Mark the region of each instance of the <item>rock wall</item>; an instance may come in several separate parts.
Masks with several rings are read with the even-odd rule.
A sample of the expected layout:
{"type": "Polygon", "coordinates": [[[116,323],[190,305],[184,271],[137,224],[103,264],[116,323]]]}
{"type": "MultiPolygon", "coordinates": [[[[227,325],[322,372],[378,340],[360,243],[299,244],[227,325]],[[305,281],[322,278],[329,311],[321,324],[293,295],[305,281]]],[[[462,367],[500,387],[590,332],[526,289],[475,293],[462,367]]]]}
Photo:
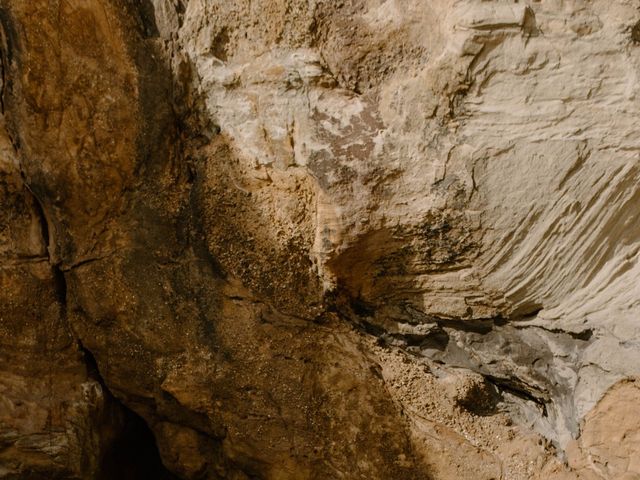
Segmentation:
{"type": "Polygon", "coordinates": [[[640,476],[639,346],[640,146],[636,133],[640,62],[640,6],[635,1],[377,0],[59,0],[1,0],[2,116],[0,131],[0,479],[118,479],[122,478],[243,479],[632,479],[640,476]]]}

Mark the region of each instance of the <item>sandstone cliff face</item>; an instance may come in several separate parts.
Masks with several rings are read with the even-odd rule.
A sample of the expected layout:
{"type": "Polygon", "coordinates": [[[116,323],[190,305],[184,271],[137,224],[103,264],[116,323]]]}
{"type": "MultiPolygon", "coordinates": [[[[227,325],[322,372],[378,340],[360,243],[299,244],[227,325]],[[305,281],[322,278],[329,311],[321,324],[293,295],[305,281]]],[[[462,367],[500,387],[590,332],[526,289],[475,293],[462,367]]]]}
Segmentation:
{"type": "Polygon", "coordinates": [[[640,62],[640,11],[635,1],[252,0],[231,2],[215,0],[1,0],[2,113],[0,143],[0,479],[176,478],[189,479],[640,479],[640,340],[639,305],[640,202],[637,121],[640,62]]]}

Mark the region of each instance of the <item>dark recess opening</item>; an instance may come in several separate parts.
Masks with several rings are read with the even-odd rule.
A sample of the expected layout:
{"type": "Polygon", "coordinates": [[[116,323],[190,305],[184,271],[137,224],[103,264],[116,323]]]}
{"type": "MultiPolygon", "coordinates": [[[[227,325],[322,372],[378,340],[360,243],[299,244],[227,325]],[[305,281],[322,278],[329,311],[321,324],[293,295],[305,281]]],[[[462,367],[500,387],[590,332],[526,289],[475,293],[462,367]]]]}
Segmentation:
{"type": "Polygon", "coordinates": [[[120,411],[122,419],[116,438],[110,444],[103,457],[99,474],[96,480],[179,480],[179,478],[166,469],[162,463],[153,433],[143,418],[128,408],[111,394],[100,375],[95,358],[91,352],[82,347],[89,374],[100,383],[113,404],[114,408],[120,411]]]}
{"type": "Polygon", "coordinates": [[[142,418],[122,405],[124,412],[124,428],[103,457],[101,472],[97,480],[177,480],[178,478],[166,469],[162,463],[160,457],[153,433],[142,418]]]}

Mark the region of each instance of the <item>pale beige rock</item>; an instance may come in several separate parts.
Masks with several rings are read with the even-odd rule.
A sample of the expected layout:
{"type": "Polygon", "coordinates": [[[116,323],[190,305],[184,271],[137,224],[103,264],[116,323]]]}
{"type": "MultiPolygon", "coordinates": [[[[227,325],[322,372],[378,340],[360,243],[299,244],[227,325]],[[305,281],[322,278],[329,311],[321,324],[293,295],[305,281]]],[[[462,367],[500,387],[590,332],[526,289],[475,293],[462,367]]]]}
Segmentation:
{"type": "Polygon", "coordinates": [[[581,436],[569,449],[569,464],[578,471],[587,471],[595,474],[595,478],[611,478],[630,479],[640,477],[640,389],[636,380],[621,381],[613,386],[584,419],[581,436]]]}
{"type": "MultiPolygon", "coordinates": [[[[526,318],[525,326],[592,336],[566,364],[554,367],[555,375],[572,393],[552,408],[550,427],[563,445],[577,432],[577,423],[615,380],[638,372],[637,283],[638,234],[634,226],[638,213],[636,116],[639,51],[629,33],[637,13],[633,2],[503,2],[401,3],[391,0],[342,4],[288,2],[295,15],[284,15],[275,2],[228,6],[221,2],[189,2],[176,43],[196,68],[195,88],[200,91],[212,121],[218,125],[248,169],[246,178],[275,178],[280,170],[308,176],[315,185],[314,243],[308,252],[327,290],[337,286],[377,309],[375,322],[386,325],[407,303],[424,314],[447,319],[526,318]],[[258,5],[270,15],[269,27],[252,19],[258,5]],[[298,30],[311,18],[316,30],[298,30]]],[[[286,198],[286,184],[275,180],[270,187],[286,198]]],[[[562,357],[565,345],[550,346],[551,355],[562,357]]]]}

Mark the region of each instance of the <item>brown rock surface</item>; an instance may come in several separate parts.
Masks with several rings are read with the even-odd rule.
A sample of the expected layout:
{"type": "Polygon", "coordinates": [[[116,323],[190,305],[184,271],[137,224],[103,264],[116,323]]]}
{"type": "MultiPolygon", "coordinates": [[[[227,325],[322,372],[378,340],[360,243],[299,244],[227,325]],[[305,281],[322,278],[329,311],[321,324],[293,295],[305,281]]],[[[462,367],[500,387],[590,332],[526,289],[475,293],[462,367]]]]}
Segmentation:
{"type": "Polygon", "coordinates": [[[640,57],[635,35],[638,12],[633,2],[352,0],[239,0],[0,0],[2,79],[0,167],[0,478],[13,479],[417,479],[640,479],[640,399],[635,379],[640,373],[638,270],[640,250],[637,116],[640,57]]]}

